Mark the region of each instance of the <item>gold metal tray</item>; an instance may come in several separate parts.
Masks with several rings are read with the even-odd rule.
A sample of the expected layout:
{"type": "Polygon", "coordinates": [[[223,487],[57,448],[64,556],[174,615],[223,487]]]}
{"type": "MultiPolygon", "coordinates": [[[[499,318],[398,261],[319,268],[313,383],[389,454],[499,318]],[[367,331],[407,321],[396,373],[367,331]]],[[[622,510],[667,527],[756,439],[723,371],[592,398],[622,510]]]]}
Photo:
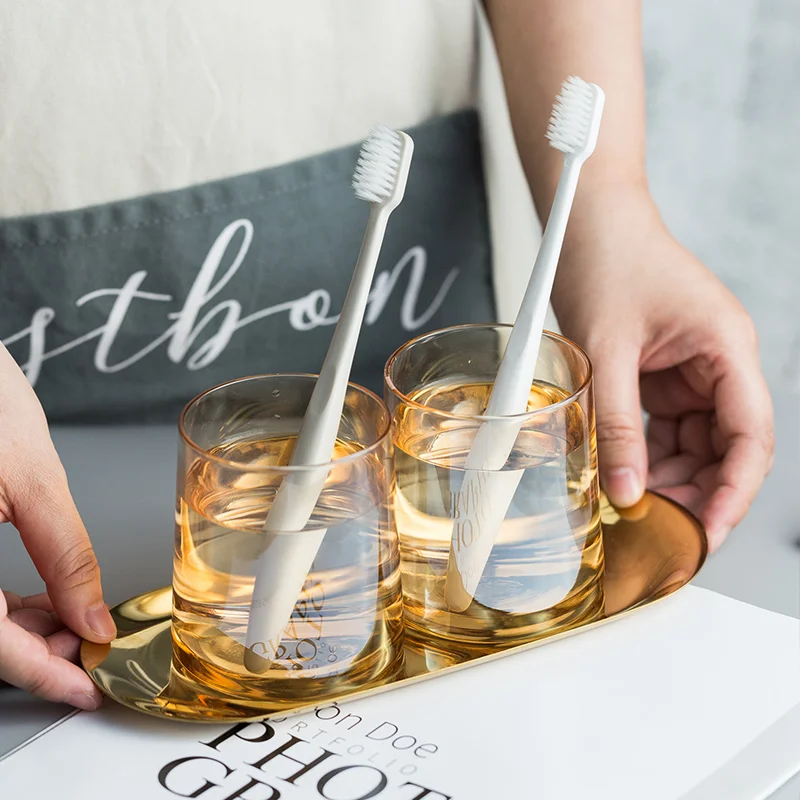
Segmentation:
{"type": "MultiPolygon", "coordinates": [[[[432,678],[546,644],[611,622],[664,598],[686,585],[699,571],[707,555],[707,539],[701,524],[686,510],[660,495],[649,492],[637,506],[620,512],[605,504],[602,517],[605,554],[605,614],[601,619],[521,645],[450,665],[440,652],[406,649],[406,676],[388,684],[356,689],[336,697],[336,701],[375,694],[421,680],[432,678]]],[[[171,588],[162,588],[125,601],[111,610],[119,635],[111,644],[99,645],[83,641],[80,655],[83,666],[103,693],[125,706],[158,717],[214,723],[265,719],[313,709],[317,705],[311,697],[308,702],[268,714],[214,693],[213,689],[186,686],[172,669],[171,612],[171,588]]]]}

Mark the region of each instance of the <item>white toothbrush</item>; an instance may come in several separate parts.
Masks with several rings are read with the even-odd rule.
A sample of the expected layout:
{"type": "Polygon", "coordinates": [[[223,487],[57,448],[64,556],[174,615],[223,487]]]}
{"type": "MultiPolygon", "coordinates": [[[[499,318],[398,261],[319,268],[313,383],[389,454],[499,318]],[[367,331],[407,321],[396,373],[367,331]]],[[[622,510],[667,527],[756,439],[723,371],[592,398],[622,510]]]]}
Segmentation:
{"type": "MultiPolygon", "coordinates": [[[[599,87],[574,76],[562,83],[548,126],[547,137],[551,146],[565,154],[563,168],[534,268],[500,365],[484,415],[489,418],[522,414],[526,412],[535,372],[548,304],[582,165],[595,149],[604,102],[604,93],[599,87]]],[[[456,517],[452,533],[445,592],[446,603],[452,611],[464,611],[472,601],[501,526],[523,474],[522,470],[501,471],[513,449],[522,423],[512,420],[489,419],[478,429],[465,464],[466,469],[460,491],[455,495],[456,517]]]]}
{"type": "Polygon", "coordinates": [[[309,402],[290,461],[292,467],[324,465],[319,468],[289,472],[281,483],[265,522],[266,547],[258,562],[246,638],[244,665],[251,672],[264,673],[274,659],[284,632],[325,534],[325,529],[304,531],[317,503],[327,477],[340,423],[350,372],[374,274],[390,214],[401,202],[404,194],[413,150],[413,141],[407,134],[376,125],[362,147],[353,177],[353,187],[357,197],[371,204],[368,224],[350,286],[324,362],[309,402]]]}

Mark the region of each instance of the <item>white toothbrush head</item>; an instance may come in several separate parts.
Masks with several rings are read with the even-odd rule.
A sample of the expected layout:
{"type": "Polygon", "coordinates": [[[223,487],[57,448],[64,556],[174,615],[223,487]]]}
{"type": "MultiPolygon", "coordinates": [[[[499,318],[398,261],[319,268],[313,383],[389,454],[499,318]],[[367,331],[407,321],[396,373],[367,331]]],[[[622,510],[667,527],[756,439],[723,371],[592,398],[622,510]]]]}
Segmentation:
{"type": "Polygon", "coordinates": [[[394,130],[384,125],[377,125],[372,130],[362,146],[355,169],[352,183],[356,196],[360,199],[394,209],[403,198],[413,149],[413,141],[405,133],[394,130]]]}
{"type": "Polygon", "coordinates": [[[589,83],[573,75],[563,83],[553,108],[546,135],[552,147],[562,152],[569,157],[584,160],[590,156],[595,149],[605,98],[604,92],[597,85],[589,83]]]}

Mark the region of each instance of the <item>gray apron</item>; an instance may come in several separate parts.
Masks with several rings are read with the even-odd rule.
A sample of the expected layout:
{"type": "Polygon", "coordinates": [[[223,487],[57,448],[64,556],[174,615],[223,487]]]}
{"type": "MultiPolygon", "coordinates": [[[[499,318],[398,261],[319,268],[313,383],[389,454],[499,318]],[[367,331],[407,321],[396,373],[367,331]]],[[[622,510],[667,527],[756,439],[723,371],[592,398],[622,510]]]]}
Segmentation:
{"type": "MultiPolygon", "coordinates": [[[[265,372],[318,372],[355,264],[369,208],[353,194],[350,184],[359,144],[273,168],[176,191],[79,210],[0,220],[0,337],[30,379],[51,421],[96,422],[173,421],[183,405],[201,390],[233,378],[265,372]]],[[[416,144],[405,200],[392,217],[376,274],[353,372],[353,380],[381,393],[382,367],[389,354],[403,342],[428,330],[452,324],[494,320],[488,225],[476,113],[468,110],[408,129],[416,144]]]]}

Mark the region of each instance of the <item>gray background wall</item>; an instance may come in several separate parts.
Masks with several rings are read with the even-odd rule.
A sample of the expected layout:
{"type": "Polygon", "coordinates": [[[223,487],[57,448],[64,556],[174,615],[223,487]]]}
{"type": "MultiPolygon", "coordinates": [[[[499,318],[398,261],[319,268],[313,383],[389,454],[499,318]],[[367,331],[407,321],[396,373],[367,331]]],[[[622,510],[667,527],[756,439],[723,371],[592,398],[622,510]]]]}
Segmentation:
{"type": "Polygon", "coordinates": [[[797,218],[800,207],[800,86],[800,1],[789,0],[644,0],[644,33],[648,82],[649,162],[653,191],[673,232],[724,279],[746,305],[759,328],[765,370],[775,391],[800,391],[800,270],[798,264],[800,233],[797,218]]]}

